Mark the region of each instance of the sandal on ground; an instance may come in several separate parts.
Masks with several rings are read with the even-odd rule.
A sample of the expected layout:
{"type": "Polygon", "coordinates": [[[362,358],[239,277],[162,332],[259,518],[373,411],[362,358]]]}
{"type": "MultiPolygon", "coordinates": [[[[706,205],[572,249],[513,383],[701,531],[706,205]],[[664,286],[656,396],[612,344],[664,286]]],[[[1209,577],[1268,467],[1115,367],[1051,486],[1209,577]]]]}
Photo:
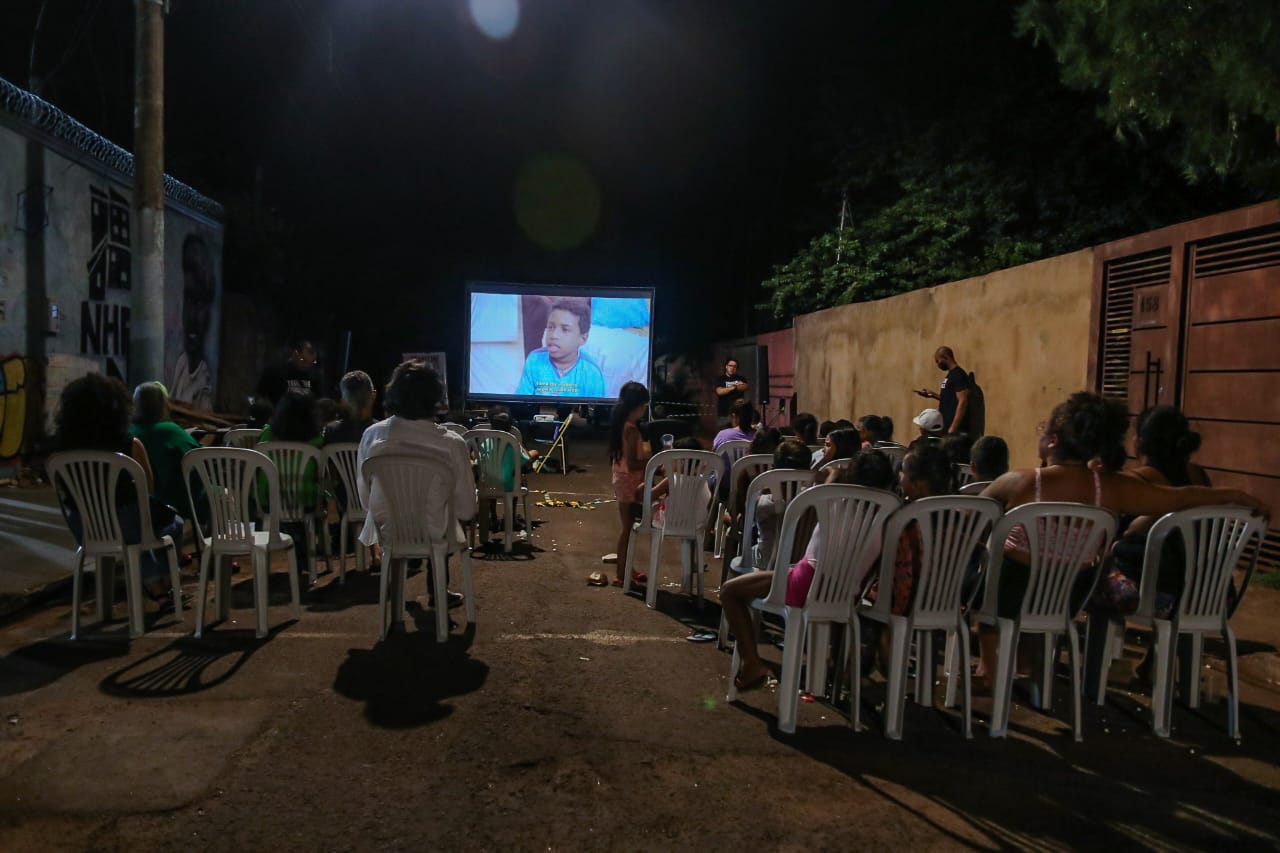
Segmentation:
{"type": "Polygon", "coordinates": [[[609,581],[603,573],[599,572],[593,572],[588,576],[587,581],[588,585],[600,587],[609,585],[609,581]]]}
{"type": "Polygon", "coordinates": [[[617,564],[618,560],[618,555],[615,553],[610,553],[602,556],[600,561],[604,564],[617,564]]]}

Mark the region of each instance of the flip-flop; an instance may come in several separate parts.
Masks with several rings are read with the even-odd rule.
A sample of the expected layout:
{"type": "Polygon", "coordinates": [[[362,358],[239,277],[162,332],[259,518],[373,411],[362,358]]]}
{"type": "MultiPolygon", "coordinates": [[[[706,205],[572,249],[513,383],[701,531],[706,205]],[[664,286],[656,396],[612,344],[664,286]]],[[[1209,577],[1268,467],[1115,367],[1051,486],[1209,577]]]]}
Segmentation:
{"type": "Polygon", "coordinates": [[[587,581],[588,585],[595,586],[607,586],[609,582],[603,573],[599,572],[593,572],[588,576],[587,581]]]}
{"type": "Polygon", "coordinates": [[[746,692],[762,688],[767,682],[770,674],[767,670],[748,682],[743,680],[741,675],[735,676],[734,683],[738,692],[746,692]]]}
{"type": "Polygon", "coordinates": [[[718,639],[718,633],[709,631],[698,631],[686,637],[687,641],[698,643],[710,642],[718,639]]]}

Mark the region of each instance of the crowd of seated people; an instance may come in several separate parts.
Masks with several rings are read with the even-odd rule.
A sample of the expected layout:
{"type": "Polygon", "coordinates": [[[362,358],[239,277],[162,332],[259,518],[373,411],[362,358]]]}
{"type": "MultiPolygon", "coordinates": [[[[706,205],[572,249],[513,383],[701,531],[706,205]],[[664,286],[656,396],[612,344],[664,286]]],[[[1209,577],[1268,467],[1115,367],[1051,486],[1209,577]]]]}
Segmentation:
{"type": "MultiPolygon", "coordinates": [[[[1239,504],[1264,514],[1268,510],[1259,500],[1239,490],[1212,488],[1203,470],[1189,461],[1200,441],[1178,410],[1161,406],[1143,413],[1137,424],[1140,467],[1126,472],[1124,442],[1129,423],[1121,404],[1081,391],[1056,407],[1039,429],[1040,468],[1009,470],[1009,445],[999,436],[984,436],[975,442],[962,434],[942,435],[926,412],[914,420],[921,431],[903,459],[899,478],[873,476],[887,458],[875,450],[883,435],[880,417],[861,417],[852,438],[833,421],[822,422],[823,451],[812,459],[816,468],[838,458],[852,458],[848,466],[830,470],[826,482],[849,482],[894,490],[905,500],[956,493],[961,465],[969,465],[985,496],[997,500],[1007,510],[1035,501],[1067,501],[1103,506],[1121,515],[1121,536],[1113,552],[1115,558],[1088,607],[1130,613],[1136,605],[1145,533],[1156,517],[1168,512],[1204,505],[1239,504]]],[[[742,664],[735,680],[739,690],[763,685],[765,673],[750,626],[750,601],[768,594],[772,578],[770,571],[757,571],[728,580],[720,591],[727,621],[737,641],[742,664]]],[[[995,595],[1000,616],[1013,616],[1021,606],[1027,583],[1028,554],[1025,534],[1017,529],[1005,544],[1005,567],[998,590],[978,590],[976,606],[985,594],[995,595]]],[[[908,527],[899,544],[894,567],[891,612],[902,613],[910,606],[919,553],[908,527]]],[[[806,579],[812,579],[813,540],[806,555],[788,567],[788,604],[803,602],[806,579]]],[[[979,632],[981,659],[978,675],[994,671],[995,634],[984,627],[979,632]]],[[[1160,577],[1158,607],[1168,612],[1179,593],[1180,573],[1160,577]]],[[[1098,564],[1096,560],[1081,568],[1080,590],[1089,589],[1098,564]]],[[[862,594],[873,598],[877,592],[873,583],[862,594]]],[[[743,507],[735,507],[734,520],[740,520],[743,507]]],[[[1077,609],[1086,606],[1081,591],[1077,609]]]]}

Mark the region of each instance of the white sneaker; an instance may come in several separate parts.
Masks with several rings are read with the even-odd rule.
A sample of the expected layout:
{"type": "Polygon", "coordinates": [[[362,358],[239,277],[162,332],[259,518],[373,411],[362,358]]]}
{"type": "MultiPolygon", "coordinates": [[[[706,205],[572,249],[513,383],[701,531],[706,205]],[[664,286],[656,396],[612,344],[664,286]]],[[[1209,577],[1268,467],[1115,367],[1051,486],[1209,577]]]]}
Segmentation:
{"type": "Polygon", "coordinates": [[[615,553],[611,553],[604,555],[601,559],[602,564],[617,564],[618,560],[618,555],[615,553]]]}

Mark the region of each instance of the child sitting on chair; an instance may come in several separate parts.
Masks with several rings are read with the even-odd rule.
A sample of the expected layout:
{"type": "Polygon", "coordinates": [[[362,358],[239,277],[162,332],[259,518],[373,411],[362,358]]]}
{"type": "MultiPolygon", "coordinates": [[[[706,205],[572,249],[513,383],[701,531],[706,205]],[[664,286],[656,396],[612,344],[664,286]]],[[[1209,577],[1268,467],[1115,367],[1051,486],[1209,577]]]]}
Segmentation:
{"type": "MultiPolygon", "coordinates": [[[[505,432],[513,435],[520,458],[521,485],[525,484],[524,474],[538,454],[536,450],[526,450],[522,444],[521,438],[515,430],[513,420],[510,411],[504,407],[497,407],[490,412],[490,425],[493,430],[505,432]]],[[[503,450],[502,467],[503,489],[507,492],[517,491],[515,454],[509,446],[503,450]]],[[[490,529],[497,529],[498,523],[496,508],[497,501],[492,498],[489,502],[490,529]]]]}

